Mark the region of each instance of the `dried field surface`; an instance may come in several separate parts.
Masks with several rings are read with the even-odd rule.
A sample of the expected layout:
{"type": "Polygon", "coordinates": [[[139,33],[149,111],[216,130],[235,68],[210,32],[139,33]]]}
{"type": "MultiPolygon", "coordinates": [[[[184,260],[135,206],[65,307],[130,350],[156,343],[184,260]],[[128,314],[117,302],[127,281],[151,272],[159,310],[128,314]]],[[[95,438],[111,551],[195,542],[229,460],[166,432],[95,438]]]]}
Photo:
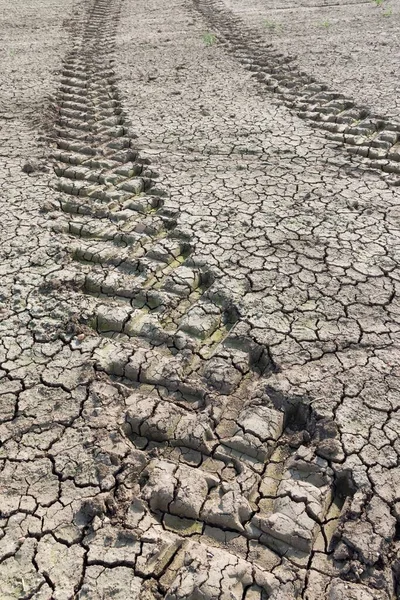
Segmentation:
{"type": "Polygon", "coordinates": [[[314,5],[310,1],[174,0],[31,0],[1,1],[0,140],[0,243],[0,600],[323,600],[394,600],[400,596],[400,209],[399,14],[395,1],[314,5]]]}
{"type": "Polygon", "coordinates": [[[254,28],[279,51],[295,58],[299,67],[315,78],[377,113],[395,118],[400,118],[400,89],[399,74],[400,52],[400,3],[396,0],[288,0],[284,3],[280,0],[226,0],[225,6],[254,28]]]}

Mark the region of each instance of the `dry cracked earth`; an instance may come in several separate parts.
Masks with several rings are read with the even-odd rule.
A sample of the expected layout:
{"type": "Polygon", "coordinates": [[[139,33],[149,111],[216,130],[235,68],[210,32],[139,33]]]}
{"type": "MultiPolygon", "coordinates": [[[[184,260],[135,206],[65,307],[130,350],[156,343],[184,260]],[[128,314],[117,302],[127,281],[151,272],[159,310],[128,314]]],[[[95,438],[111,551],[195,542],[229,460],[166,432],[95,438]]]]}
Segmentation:
{"type": "Polygon", "coordinates": [[[0,257],[0,600],[184,600],[392,600],[400,597],[400,221],[399,2],[236,0],[13,0],[1,0],[0,177],[1,244],[0,257]]]}

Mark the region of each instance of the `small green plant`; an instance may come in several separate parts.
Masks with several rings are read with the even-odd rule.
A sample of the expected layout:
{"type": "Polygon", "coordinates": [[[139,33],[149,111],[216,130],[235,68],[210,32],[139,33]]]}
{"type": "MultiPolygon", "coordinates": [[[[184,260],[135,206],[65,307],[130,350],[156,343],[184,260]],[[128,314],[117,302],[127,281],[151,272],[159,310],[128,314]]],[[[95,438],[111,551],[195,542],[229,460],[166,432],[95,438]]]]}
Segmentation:
{"type": "Polygon", "coordinates": [[[217,40],[216,35],[213,33],[209,32],[205,32],[202,37],[203,41],[206,46],[211,46],[215,44],[217,40]]]}
{"type": "MultiPolygon", "coordinates": [[[[385,4],[386,0],[372,0],[376,7],[380,8],[384,9],[383,8],[388,5],[385,4]]],[[[383,17],[388,17],[392,16],[393,10],[392,11],[392,7],[389,6],[381,13],[383,17]]]]}
{"type": "Polygon", "coordinates": [[[329,29],[331,26],[331,24],[329,20],[325,20],[319,23],[320,28],[321,27],[326,28],[324,29],[329,29]]]}
{"type": "Polygon", "coordinates": [[[264,27],[270,31],[271,32],[277,33],[281,33],[283,29],[283,25],[281,23],[265,19],[264,22],[264,27]]]}

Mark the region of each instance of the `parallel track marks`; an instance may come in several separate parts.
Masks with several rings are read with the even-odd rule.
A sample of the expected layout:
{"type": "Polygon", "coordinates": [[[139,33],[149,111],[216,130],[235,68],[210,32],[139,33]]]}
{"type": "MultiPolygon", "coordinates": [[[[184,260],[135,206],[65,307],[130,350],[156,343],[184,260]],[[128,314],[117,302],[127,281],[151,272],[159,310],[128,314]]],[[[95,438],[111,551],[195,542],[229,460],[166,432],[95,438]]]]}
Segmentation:
{"type": "MultiPolygon", "coordinates": [[[[59,119],[55,129],[54,168],[60,193],[60,215],[53,228],[66,235],[81,287],[93,309],[89,323],[101,339],[94,353],[97,368],[133,389],[121,424],[136,453],[143,453],[146,464],[138,482],[141,500],[165,528],[174,531],[176,517],[189,520],[200,537],[199,549],[219,543],[218,536],[239,535],[244,550],[227,548],[221,552],[235,563],[239,558],[251,574],[261,567],[252,562],[250,549],[259,545],[271,549],[274,564],[279,564],[283,555],[305,571],[315,542],[325,522],[332,520],[333,472],[328,463],[316,455],[314,445],[293,450],[284,407],[275,405],[265,391],[262,377],[275,368],[267,350],[240,332],[240,313],[227,292],[218,286],[217,275],[194,259],[192,243],[176,227],[179,210],[164,205],[163,192],[155,187],[156,175],[140,157],[120,100],[112,60],[112,56],[119,1],[95,0],[82,36],[64,63],[58,102],[59,119]],[[198,491],[195,498],[185,496],[185,479],[196,483],[198,491]],[[159,489],[160,481],[168,485],[169,495],[159,489]]],[[[195,550],[183,543],[176,559],[195,550]]],[[[162,585],[168,590],[168,569],[162,585]]]]}

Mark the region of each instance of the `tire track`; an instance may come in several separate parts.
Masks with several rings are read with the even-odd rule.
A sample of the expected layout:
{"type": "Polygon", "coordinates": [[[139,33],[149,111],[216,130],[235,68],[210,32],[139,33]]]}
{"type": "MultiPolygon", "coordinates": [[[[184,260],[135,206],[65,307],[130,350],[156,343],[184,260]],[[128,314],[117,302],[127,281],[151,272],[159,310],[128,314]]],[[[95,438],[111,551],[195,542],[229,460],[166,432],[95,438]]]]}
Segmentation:
{"type": "MultiPolygon", "coordinates": [[[[54,224],[54,230],[67,234],[71,240],[68,249],[74,261],[79,262],[77,280],[85,293],[93,297],[93,315],[89,323],[100,335],[120,341],[140,338],[143,352],[142,362],[133,364],[129,356],[123,366],[114,358],[120,351],[118,343],[105,345],[104,350],[110,356],[100,362],[107,372],[145,383],[164,383],[163,364],[166,372],[171,370],[171,361],[176,364],[177,372],[188,375],[198,370],[202,361],[212,359],[221,345],[234,362],[234,345],[228,335],[238,319],[238,312],[233,302],[214,282],[216,275],[192,258],[193,249],[189,238],[176,227],[180,208],[172,209],[164,206],[164,192],[155,186],[156,175],[135,150],[134,135],[130,130],[120,101],[111,59],[115,23],[119,9],[117,3],[95,2],[80,44],[65,60],[58,100],[58,120],[55,128],[57,149],[53,153],[58,180],[56,186],[61,193],[60,207],[65,216],[54,224]],[[191,355],[183,360],[175,356],[182,350],[191,355]],[[102,30],[100,41],[96,32],[102,30]]],[[[243,375],[230,364],[229,369],[235,371],[233,389],[243,375]]],[[[247,361],[256,366],[255,352],[251,347],[247,361]]],[[[71,272],[67,270],[66,277],[71,279],[71,272]]]]}
{"type": "Polygon", "coordinates": [[[400,185],[400,123],[388,121],[385,117],[373,114],[367,106],[357,106],[355,102],[327,86],[316,81],[309,74],[298,69],[294,57],[284,55],[275,50],[273,46],[265,41],[265,37],[250,28],[227,8],[222,0],[193,0],[194,7],[218,34],[221,40],[245,68],[250,71],[263,87],[274,94],[289,108],[312,125],[325,131],[328,140],[345,146],[347,152],[360,158],[365,168],[379,169],[389,184],[400,185]]]}
{"type": "MultiPolygon", "coordinates": [[[[157,175],[135,149],[135,136],[124,112],[113,67],[114,35],[120,9],[119,1],[93,0],[82,36],[65,60],[59,93],[54,155],[60,213],[53,229],[66,236],[73,266],[65,269],[64,282],[73,282],[90,303],[92,316],[84,321],[102,338],[93,355],[98,369],[132,389],[119,424],[132,447],[132,455],[123,467],[115,499],[118,505],[114,526],[129,528],[132,510],[139,515],[135,529],[146,542],[147,529],[156,527],[160,551],[144,576],[154,578],[162,595],[173,598],[185,584],[190,598],[198,586],[204,598],[214,598],[225,590],[234,597],[273,598],[282,593],[301,593],[314,549],[327,555],[345,498],[335,490],[335,474],[330,461],[319,449],[314,418],[304,399],[285,399],[266,391],[267,374],[276,369],[268,350],[247,337],[242,325],[239,305],[218,283],[218,273],[197,262],[191,238],[179,227],[179,210],[156,185],[157,175]],[[195,572],[206,572],[206,581],[191,580],[186,566],[196,558],[195,572]],[[164,554],[166,534],[174,536],[171,553],[164,554]],[[219,590],[211,584],[215,576],[220,581],[219,590]],[[232,569],[226,581],[224,573],[232,569]]],[[[90,541],[101,546],[110,543],[95,531],[90,541]]],[[[138,556],[132,564],[136,575],[143,576],[138,556]]]]}

